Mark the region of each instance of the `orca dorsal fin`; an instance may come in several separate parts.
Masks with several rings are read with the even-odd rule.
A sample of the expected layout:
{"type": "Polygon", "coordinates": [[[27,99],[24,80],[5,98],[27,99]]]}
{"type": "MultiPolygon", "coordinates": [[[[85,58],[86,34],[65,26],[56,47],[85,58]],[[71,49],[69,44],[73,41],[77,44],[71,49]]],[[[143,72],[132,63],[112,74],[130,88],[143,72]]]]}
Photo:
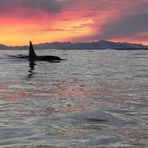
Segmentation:
{"type": "Polygon", "coordinates": [[[28,60],[31,62],[34,62],[36,58],[36,55],[31,41],[29,41],[30,45],[29,50],[28,60]]]}

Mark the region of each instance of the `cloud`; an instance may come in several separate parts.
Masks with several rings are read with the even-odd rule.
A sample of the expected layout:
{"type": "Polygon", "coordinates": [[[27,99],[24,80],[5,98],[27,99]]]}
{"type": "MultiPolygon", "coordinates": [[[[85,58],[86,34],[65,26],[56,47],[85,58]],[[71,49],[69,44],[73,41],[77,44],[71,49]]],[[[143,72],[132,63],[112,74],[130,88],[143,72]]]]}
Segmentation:
{"type": "MultiPolygon", "coordinates": [[[[96,14],[96,18],[94,18],[94,22],[93,25],[89,26],[94,30],[92,34],[87,36],[82,37],[74,38],[71,40],[78,41],[78,40],[85,41],[90,41],[104,39],[112,39],[121,40],[124,38],[131,38],[140,40],[145,39],[147,38],[148,34],[144,35],[138,35],[143,32],[148,32],[148,25],[147,27],[148,21],[148,1],[146,0],[137,1],[135,0],[134,3],[130,3],[130,1],[128,0],[121,1],[111,0],[106,0],[107,3],[108,1],[108,9],[103,9],[105,10],[101,12],[98,8],[98,12],[100,12],[96,14]]],[[[85,16],[89,18],[89,15],[87,15],[85,16]]]]}
{"type": "Polygon", "coordinates": [[[40,10],[41,10],[51,13],[55,13],[60,12],[64,7],[65,9],[66,5],[69,1],[70,0],[0,0],[0,13],[5,12],[10,12],[10,11],[19,7],[25,8],[28,9],[37,10],[35,9],[40,10]]]}
{"type": "Polygon", "coordinates": [[[102,33],[99,35],[103,38],[120,38],[128,36],[131,36],[140,32],[148,31],[148,25],[147,27],[148,21],[148,13],[141,14],[141,13],[139,14],[135,14],[122,19],[122,18],[113,22],[107,24],[102,27],[102,33]]]}
{"type": "Polygon", "coordinates": [[[23,6],[27,8],[34,9],[42,10],[47,12],[54,13],[60,12],[65,6],[66,5],[68,1],[66,0],[23,0],[22,3],[23,6]]]}
{"type": "Polygon", "coordinates": [[[3,13],[8,12],[17,7],[18,4],[19,6],[20,2],[19,0],[12,0],[14,1],[10,0],[0,0],[0,13],[3,13]]]}
{"type": "Polygon", "coordinates": [[[31,24],[27,26],[36,26],[29,29],[30,33],[34,27],[35,29],[34,34],[41,30],[47,34],[51,34],[48,32],[60,32],[61,38],[62,40],[62,35],[67,35],[67,41],[69,36],[69,40],[76,41],[91,41],[103,39],[120,40],[125,39],[142,40],[146,40],[148,35],[148,26],[147,28],[148,20],[148,0],[135,0],[132,3],[131,0],[0,0],[0,18],[1,16],[0,24],[4,26],[8,25],[13,22],[14,28],[20,29],[22,32],[27,28],[25,24],[31,24]],[[70,32],[68,35],[68,31],[70,32]],[[19,26],[22,25],[22,27],[19,26]]]}

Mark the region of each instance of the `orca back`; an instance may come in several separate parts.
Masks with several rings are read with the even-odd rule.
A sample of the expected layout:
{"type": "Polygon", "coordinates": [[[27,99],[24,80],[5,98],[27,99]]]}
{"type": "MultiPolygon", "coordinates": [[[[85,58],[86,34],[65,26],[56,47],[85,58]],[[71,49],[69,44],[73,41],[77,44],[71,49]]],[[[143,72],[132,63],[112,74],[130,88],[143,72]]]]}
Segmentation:
{"type": "Polygon", "coordinates": [[[52,55],[46,56],[47,55],[43,56],[38,56],[36,55],[31,41],[29,42],[30,44],[29,50],[28,61],[32,64],[34,64],[35,61],[42,61],[55,62],[53,61],[58,62],[61,60],[63,60],[59,57],[55,56],[50,56],[52,55]]]}

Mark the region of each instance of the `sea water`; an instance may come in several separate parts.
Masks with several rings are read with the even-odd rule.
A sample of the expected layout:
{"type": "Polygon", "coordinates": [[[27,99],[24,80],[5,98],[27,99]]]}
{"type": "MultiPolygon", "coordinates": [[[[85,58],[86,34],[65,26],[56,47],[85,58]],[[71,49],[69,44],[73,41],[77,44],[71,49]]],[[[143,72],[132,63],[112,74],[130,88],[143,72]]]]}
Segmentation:
{"type": "Polygon", "coordinates": [[[144,148],[148,147],[148,51],[144,50],[127,51],[111,50],[53,50],[49,49],[47,50],[38,50],[36,51],[38,55],[55,55],[65,59],[59,63],[39,62],[38,60],[34,68],[30,68],[27,59],[20,59],[10,56],[21,54],[28,54],[28,50],[0,50],[0,148],[85,148],[144,148]]]}

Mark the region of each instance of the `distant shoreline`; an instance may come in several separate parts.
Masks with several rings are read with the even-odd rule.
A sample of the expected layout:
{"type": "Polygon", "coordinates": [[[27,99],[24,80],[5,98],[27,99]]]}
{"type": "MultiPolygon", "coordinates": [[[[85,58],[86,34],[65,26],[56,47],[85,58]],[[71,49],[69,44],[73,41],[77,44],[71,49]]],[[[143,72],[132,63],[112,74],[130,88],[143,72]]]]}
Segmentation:
{"type": "MultiPolygon", "coordinates": [[[[36,50],[39,49],[51,49],[68,50],[104,50],[108,49],[121,50],[148,50],[148,46],[146,46],[142,44],[135,44],[123,42],[114,42],[103,40],[101,40],[97,42],[78,42],[74,43],[70,42],[59,42],[47,43],[35,44],[34,46],[36,50]]],[[[6,49],[10,50],[11,49],[28,50],[28,46],[12,46],[0,45],[0,49],[6,49]]]]}

